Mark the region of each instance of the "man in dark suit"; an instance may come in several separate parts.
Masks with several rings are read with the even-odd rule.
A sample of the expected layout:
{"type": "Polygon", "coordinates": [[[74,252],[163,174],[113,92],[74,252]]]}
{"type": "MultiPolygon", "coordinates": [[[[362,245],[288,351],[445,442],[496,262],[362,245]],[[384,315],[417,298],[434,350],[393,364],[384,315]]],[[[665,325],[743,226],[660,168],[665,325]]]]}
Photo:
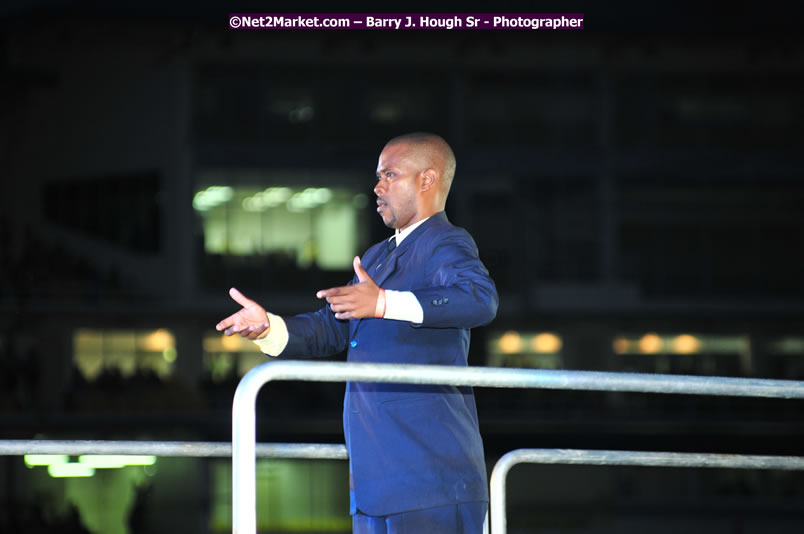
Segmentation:
{"type": "MultiPolygon", "coordinates": [[[[348,361],[466,366],[471,328],[489,323],[496,315],[499,296],[468,232],[449,223],[443,211],[455,171],[455,158],[449,145],[438,135],[417,132],[389,140],[380,156],[376,173],[377,212],[395,234],[354,259],[355,278],[346,286],[317,291],[318,298],[326,299],[328,305],[316,312],[284,318],[268,313],[233,287],[229,293],[243,308],[217,324],[217,330],[253,339],[266,354],[282,358],[309,358],[334,354],[348,348],[348,361]]],[[[473,393],[469,387],[431,386],[348,382],[344,402],[344,431],[350,459],[351,509],[354,533],[381,534],[480,534],[485,529],[488,501],[486,470],[473,393]]]]}

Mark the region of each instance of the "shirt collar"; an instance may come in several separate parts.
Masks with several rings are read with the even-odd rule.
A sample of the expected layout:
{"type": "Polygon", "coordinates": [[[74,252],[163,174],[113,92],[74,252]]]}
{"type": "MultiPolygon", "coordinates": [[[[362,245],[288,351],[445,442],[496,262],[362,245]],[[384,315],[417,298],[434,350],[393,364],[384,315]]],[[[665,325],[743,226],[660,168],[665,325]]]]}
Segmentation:
{"type": "Polygon", "coordinates": [[[405,238],[419,226],[431,217],[426,218],[421,220],[414,224],[409,226],[403,230],[396,229],[395,234],[391,237],[396,239],[396,245],[399,246],[405,238]]]}

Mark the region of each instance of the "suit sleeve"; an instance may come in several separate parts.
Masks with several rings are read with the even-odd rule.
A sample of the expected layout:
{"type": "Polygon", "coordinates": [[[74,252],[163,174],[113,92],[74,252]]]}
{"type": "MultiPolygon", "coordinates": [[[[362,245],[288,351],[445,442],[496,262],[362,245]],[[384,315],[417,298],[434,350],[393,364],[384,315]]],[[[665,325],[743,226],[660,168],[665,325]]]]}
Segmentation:
{"type": "Polygon", "coordinates": [[[318,311],[289,317],[283,317],[288,331],[288,342],[285,348],[277,357],[281,358],[307,359],[331,356],[340,352],[346,348],[349,335],[349,321],[336,319],[329,306],[325,306],[318,311]]]}
{"type": "Polygon", "coordinates": [[[495,285],[486,268],[480,261],[476,245],[470,236],[464,232],[455,233],[437,243],[427,260],[425,270],[425,280],[430,284],[426,287],[413,290],[423,309],[423,320],[420,326],[438,328],[472,328],[487,324],[495,318],[498,306],[498,295],[495,285]]]}
{"type": "MultiPolygon", "coordinates": [[[[336,319],[330,307],[326,305],[317,311],[293,316],[284,316],[283,319],[287,328],[288,338],[287,345],[276,357],[282,359],[303,359],[322,358],[334,355],[344,350],[348,344],[350,329],[350,321],[336,319]]],[[[364,256],[369,256],[377,251],[371,248],[364,256]]],[[[356,283],[358,279],[355,275],[348,285],[356,283]]]]}

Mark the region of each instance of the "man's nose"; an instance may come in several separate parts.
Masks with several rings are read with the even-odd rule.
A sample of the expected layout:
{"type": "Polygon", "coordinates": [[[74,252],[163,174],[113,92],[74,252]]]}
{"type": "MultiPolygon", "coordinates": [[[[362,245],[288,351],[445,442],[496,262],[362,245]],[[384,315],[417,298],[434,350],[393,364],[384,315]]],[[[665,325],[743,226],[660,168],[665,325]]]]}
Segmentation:
{"type": "Polygon", "coordinates": [[[378,181],[373,190],[376,195],[380,196],[383,191],[384,193],[385,189],[385,188],[382,180],[378,180],[378,181]]]}

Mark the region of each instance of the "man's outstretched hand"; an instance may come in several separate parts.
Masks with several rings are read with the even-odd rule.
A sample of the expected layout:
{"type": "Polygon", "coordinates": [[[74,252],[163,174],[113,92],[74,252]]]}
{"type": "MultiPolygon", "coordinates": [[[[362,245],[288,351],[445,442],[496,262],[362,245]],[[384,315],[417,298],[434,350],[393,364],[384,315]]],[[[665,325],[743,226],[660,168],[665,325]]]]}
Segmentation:
{"type": "Polygon", "coordinates": [[[353,261],[353,267],[358,279],[358,283],[350,285],[321,290],[316,293],[317,298],[325,298],[329,304],[337,319],[357,319],[374,317],[377,305],[377,301],[380,289],[373,280],[363,268],[360,262],[360,258],[356,256],[353,261]]]}
{"type": "Polygon", "coordinates": [[[241,310],[219,322],[216,326],[216,330],[222,331],[228,336],[238,333],[242,336],[252,340],[265,337],[270,329],[270,324],[267,318],[266,311],[258,304],[254,301],[249,299],[235,288],[231,288],[228,293],[236,302],[242,306],[241,310]]]}

